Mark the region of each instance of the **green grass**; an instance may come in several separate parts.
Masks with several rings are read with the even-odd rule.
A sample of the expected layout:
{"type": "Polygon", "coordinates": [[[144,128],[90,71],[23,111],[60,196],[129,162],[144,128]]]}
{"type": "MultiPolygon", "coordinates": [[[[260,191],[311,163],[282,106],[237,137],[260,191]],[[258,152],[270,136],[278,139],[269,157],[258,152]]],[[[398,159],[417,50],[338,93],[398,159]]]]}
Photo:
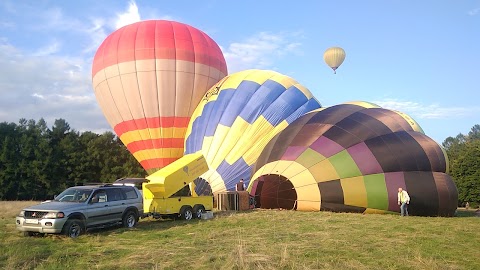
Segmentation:
{"type": "Polygon", "coordinates": [[[10,209],[8,214],[0,213],[0,268],[11,269],[291,269],[480,269],[480,220],[473,211],[462,211],[455,218],[413,217],[402,218],[396,215],[369,215],[322,212],[304,212],[269,210],[258,210],[238,213],[218,212],[213,220],[178,221],[142,220],[135,229],[114,228],[93,231],[77,239],[71,239],[55,235],[25,238],[15,230],[14,216],[20,208],[15,202],[1,203],[12,205],[4,209],[10,209]]]}

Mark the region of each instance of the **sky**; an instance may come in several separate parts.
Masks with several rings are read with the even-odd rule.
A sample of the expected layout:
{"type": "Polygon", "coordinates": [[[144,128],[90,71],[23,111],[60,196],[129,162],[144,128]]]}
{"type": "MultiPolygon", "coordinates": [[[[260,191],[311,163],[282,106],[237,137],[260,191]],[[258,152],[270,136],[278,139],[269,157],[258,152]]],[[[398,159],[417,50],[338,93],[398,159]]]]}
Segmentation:
{"type": "Polygon", "coordinates": [[[467,134],[475,124],[480,124],[480,0],[430,0],[418,1],[382,0],[348,1],[344,0],[304,1],[253,0],[237,1],[204,0],[200,1],[122,1],[118,0],[48,1],[2,0],[0,4],[0,122],[18,122],[21,118],[38,120],[44,118],[50,128],[56,119],[64,118],[74,130],[102,132],[111,130],[96,101],[91,80],[92,61],[98,47],[109,34],[121,27],[138,21],[152,19],[172,20],[188,24],[205,32],[221,47],[227,62],[229,74],[252,68],[273,70],[291,77],[309,89],[324,107],[351,101],[369,101],[388,109],[398,110],[408,114],[418,122],[428,136],[440,143],[450,136],[455,136],[460,133],[467,134]],[[335,75],[323,61],[323,54],[326,48],[340,45],[347,53],[346,59],[335,75]]]}

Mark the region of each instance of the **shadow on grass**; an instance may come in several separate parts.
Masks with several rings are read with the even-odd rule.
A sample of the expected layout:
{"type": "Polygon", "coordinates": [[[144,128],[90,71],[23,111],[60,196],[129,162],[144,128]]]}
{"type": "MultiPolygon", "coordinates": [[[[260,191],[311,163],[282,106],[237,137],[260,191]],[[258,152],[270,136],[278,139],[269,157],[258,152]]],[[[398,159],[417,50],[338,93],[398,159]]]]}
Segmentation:
{"type": "MultiPolygon", "coordinates": [[[[116,225],[102,228],[94,228],[88,230],[87,234],[95,236],[96,235],[107,235],[119,233],[130,230],[142,231],[146,232],[153,231],[167,230],[171,228],[192,225],[200,224],[212,220],[193,219],[188,221],[184,220],[174,219],[155,219],[151,217],[143,218],[134,228],[124,228],[120,225],[116,225]]],[[[227,218],[231,216],[240,214],[247,215],[252,213],[256,210],[249,210],[240,212],[234,211],[218,211],[214,212],[214,219],[218,219],[227,218]]]]}
{"type": "Polygon", "coordinates": [[[480,217],[480,210],[472,209],[466,210],[468,209],[462,209],[458,208],[456,212],[455,217],[480,217]]]}

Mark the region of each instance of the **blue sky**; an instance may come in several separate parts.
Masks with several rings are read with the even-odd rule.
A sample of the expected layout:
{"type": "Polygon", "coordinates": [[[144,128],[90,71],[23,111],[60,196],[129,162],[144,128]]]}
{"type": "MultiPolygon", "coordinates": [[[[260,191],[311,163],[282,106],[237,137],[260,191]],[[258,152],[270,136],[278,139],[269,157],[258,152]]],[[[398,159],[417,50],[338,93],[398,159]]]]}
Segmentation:
{"type": "Polygon", "coordinates": [[[112,0],[56,1],[38,0],[34,1],[4,0],[0,4],[0,121],[17,122],[21,118],[38,120],[43,117],[50,127],[55,119],[64,118],[76,130],[102,132],[110,128],[96,102],[91,83],[91,64],[96,50],[107,35],[124,25],[145,19],[169,19],[189,24],[209,34],[221,47],[226,58],[230,73],[250,68],[271,69],[290,76],[311,90],[324,107],[349,101],[360,100],[376,103],[386,108],[400,110],[412,116],[432,138],[441,143],[446,137],[468,132],[473,125],[480,123],[480,0],[372,1],[226,1],[214,0],[192,1],[116,1],[112,0]],[[332,46],[342,46],[348,55],[336,75],[323,63],[323,51],[332,46]]]}

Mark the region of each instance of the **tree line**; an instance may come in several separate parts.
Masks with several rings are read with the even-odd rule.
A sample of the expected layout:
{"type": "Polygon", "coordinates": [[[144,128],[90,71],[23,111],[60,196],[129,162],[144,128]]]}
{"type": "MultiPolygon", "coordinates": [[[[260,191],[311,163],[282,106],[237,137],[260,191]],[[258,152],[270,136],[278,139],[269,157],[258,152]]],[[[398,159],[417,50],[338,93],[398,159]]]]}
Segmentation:
{"type": "MultiPolygon", "coordinates": [[[[122,177],[144,177],[146,172],[130,153],[116,135],[111,132],[99,134],[88,131],[80,132],[70,128],[69,124],[63,119],[57,119],[52,127],[48,128],[44,118],[38,121],[32,120],[20,119],[18,124],[4,122],[0,123],[0,200],[40,200],[51,198],[68,187],[90,183],[108,183],[122,177]]],[[[475,125],[467,135],[459,134],[455,137],[448,137],[442,144],[449,156],[449,173],[455,181],[459,195],[459,205],[464,205],[467,201],[472,206],[480,205],[480,125],[475,125]]]]}
{"type": "Polygon", "coordinates": [[[56,119],[52,128],[47,127],[45,120],[41,119],[37,122],[33,120],[20,119],[18,124],[4,122],[0,123],[0,200],[42,200],[51,198],[62,191],[67,187],[89,183],[108,183],[122,177],[144,177],[146,172],[129,152],[119,139],[111,132],[106,132],[100,135],[92,132],[79,132],[70,128],[69,124],[63,119],[56,119]]]}
{"type": "Polygon", "coordinates": [[[480,205],[480,125],[477,124],[473,126],[467,136],[461,133],[454,137],[448,137],[442,144],[446,150],[450,161],[449,172],[455,182],[458,190],[459,200],[459,206],[464,206],[468,201],[471,207],[476,207],[480,205]]]}

